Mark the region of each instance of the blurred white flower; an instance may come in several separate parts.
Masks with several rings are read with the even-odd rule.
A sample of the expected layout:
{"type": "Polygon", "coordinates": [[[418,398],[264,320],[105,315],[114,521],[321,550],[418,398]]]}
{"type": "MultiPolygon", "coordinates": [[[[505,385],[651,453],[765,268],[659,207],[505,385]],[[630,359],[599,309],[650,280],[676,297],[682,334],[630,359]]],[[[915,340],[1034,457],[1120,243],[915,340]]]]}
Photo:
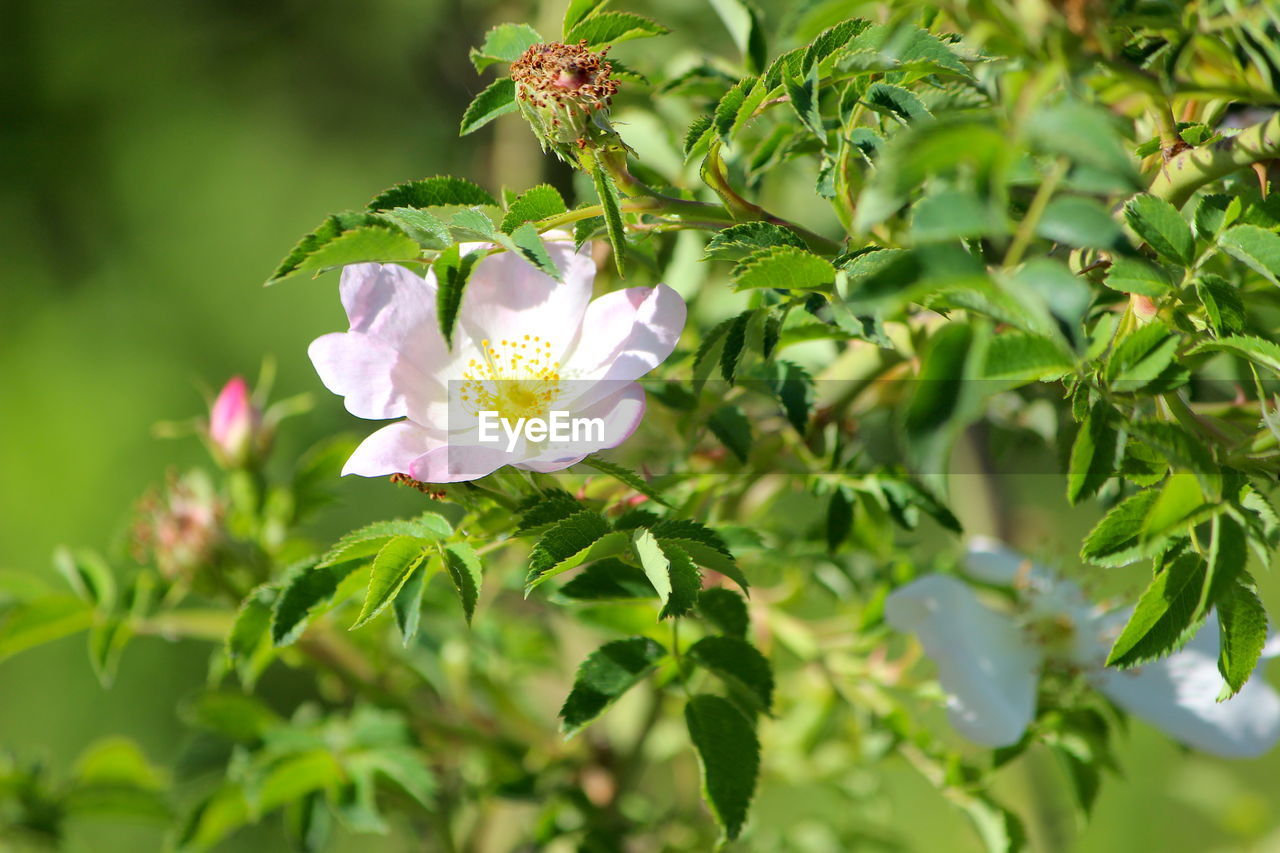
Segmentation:
{"type": "MultiPolygon", "coordinates": [[[[1218,628],[1213,614],[1182,649],[1160,660],[1126,671],[1105,668],[1108,650],[1128,619],[1130,610],[1106,610],[1090,603],[1078,587],[993,540],[974,538],[965,556],[966,573],[978,581],[1014,587],[1020,595],[1014,612],[1003,612],[986,606],[971,587],[953,576],[925,576],[893,592],[885,603],[885,618],[896,630],[915,633],[938,670],[938,678],[945,692],[950,723],[965,737],[984,746],[999,747],[1016,743],[1034,718],[1038,679],[1046,664],[1077,670],[1096,688],[1121,707],[1191,747],[1224,757],[1254,757],[1269,751],[1280,738],[1280,695],[1256,674],[1232,700],[1215,701],[1223,682],[1217,668],[1218,628]]],[[[1273,638],[1264,651],[1264,658],[1280,654],[1280,642],[1273,638]]]]}

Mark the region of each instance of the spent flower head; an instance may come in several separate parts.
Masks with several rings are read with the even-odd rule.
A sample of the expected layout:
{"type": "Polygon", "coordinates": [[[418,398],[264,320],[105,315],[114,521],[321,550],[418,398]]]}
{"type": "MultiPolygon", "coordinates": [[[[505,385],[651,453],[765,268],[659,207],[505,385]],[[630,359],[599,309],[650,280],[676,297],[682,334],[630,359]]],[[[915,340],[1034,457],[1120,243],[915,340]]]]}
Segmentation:
{"type": "Polygon", "coordinates": [[[136,519],[132,531],[132,549],[134,558],[141,563],[154,565],[169,581],[190,580],[198,570],[214,558],[222,538],[221,525],[226,509],[212,484],[203,471],[192,471],[180,476],[170,474],[163,489],[152,489],[138,502],[136,519]]]}
{"type": "Polygon", "coordinates": [[[576,163],[579,150],[623,147],[621,140],[609,123],[608,113],[619,83],[611,77],[612,65],[604,58],[608,48],[598,53],[588,49],[585,42],[573,45],[553,42],[536,44],[528,48],[511,66],[511,77],[515,83],[518,106],[538,137],[544,151],[552,151],[567,162],[576,163]]]}

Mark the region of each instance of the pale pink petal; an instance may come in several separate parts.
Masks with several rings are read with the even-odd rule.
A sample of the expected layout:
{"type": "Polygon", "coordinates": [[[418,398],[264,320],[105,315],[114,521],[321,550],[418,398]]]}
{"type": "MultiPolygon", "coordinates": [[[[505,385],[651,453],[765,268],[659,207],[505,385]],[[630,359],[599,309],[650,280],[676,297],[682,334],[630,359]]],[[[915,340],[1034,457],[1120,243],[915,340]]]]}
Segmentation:
{"type": "Polygon", "coordinates": [[[1220,703],[1215,700],[1224,683],[1217,668],[1218,630],[1216,618],[1211,615],[1197,635],[1180,650],[1165,658],[1132,670],[1098,669],[1091,676],[1097,688],[1126,710],[1189,746],[1218,756],[1238,758],[1256,757],[1270,751],[1280,739],[1280,696],[1257,672],[1236,697],[1220,703]]]}
{"type": "Polygon", "coordinates": [[[343,397],[346,409],[358,417],[369,419],[391,419],[423,411],[434,401],[446,399],[445,389],[423,370],[431,365],[408,358],[403,351],[386,341],[358,332],[326,334],[311,343],[308,353],[321,380],[329,390],[343,397]]]}
{"type": "Polygon", "coordinates": [[[928,655],[937,666],[939,682],[948,696],[948,717],[953,727],[968,739],[985,746],[998,747],[1017,743],[1033,718],[1041,660],[1040,654],[1008,617],[983,605],[971,588],[955,578],[943,575],[929,575],[897,590],[887,598],[884,609],[886,621],[899,631],[916,633],[928,655]]]}
{"type": "Polygon", "coordinates": [[[365,333],[392,343],[398,343],[415,334],[421,327],[435,322],[436,285],[431,273],[425,278],[398,264],[363,263],[344,266],[339,286],[341,300],[349,319],[351,330],[365,333]]]}
{"type": "Polygon", "coordinates": [[[426,483],[446,483],[473,480],[488,475],[510,461],[510,456],[502,446],[468,444],[464,445],[451,444],[433,449],[415,458],[410,465],[409,474],[413,478],[426,483]]]}
{"type": "Polygon", "coordinates": [[[536,456],[518,461],[516,467],[545,473],[570,467],[592,453],[618,446],[632,435],[642,421],[646,406],[644,390],[637,383],[615,384],[618,390],[606,398],[587,408],[573,411],[572,418],[598,418],[603,421],[602,440],[569,442],[545,447],[536,456]]]}
{"type": "Polygon", "coordinates": [[[572,375],[583,378],[597,378],[608,381],[627,381],[639,378],[662,363],[675,348],[686,321],[687,306],[678,293],[664,284],[651,288],[637,287],[608,293],[591,302],[584,316],[581,337],[568,362],[567,369],[572,375]]]}
{"type": "Polygon", "coordinates": [[[522,338],[526,334],[552,341],[552,358],[562,358],[575,341],[591,293],[596,269],[587,248],[575,253],[572,242],[552,241],[546,244],[553,261],[561,272],[563,281],[559,282],[541,272],[521,256],[510,252],[502,252],[485,257],[477,263],[465,290],[459,312],[456,336],[474,341],[522,338]]]}
{"type": "Polygon", "coordinates": [[[342,474],[370,477],[386,476],[396,473],[409,473],[413,460],[443,444],[427,431],[409,421],[400,421],[381,428],[370,435],[358,446],[343,468],[342,474]]]}

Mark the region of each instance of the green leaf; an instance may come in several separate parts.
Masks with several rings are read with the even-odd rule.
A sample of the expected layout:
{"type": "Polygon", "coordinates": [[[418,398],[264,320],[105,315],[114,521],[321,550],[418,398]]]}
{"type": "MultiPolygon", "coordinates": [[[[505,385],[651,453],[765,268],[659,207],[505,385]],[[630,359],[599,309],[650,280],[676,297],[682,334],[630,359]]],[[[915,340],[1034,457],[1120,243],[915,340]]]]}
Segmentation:
{"type": "Polygon", "coordinates": [[[650,525],[653,535],[665,544],[669,542],[673,543],[690,556],[698,566],[723,573],[745,590],[748,584],[722,537],[715,531],[692,519],[663,519],[650,525]]]}
{"type": "Polygon", "coordinates": [[[1105,209],[1095,200],[1079,196],[1057,196],[1047,206],[1036,225],[1036,233],[1043,238],[1068,246],[1108,250],[1116,248],[1122,239],[1122,231],[1105,209]]]}
{"type": "Polygon", "coordinates": [[[757,250],[742,260],[733,270],[732,277],[737,290],[760,288],[774,288],[794,290],[807,290],[828,288],[834,283],[836,269],[826,260],[801,248],[788,245],[782,245],[757,250]]]}
{"type": "Polygon", "coordinates": [[[278,590],[269,584],[263,584],[251,591],[241,604],[238,609],[226,642],[226,652],[229,660],[236,664],[247,662],[261,647],[270,627],[274,603],[278,595],[278,590]]]}
{"type": "Polygon", "coordinates": [[[398,184],[384,191],[371,200],[367,207],[368,211],[384,211],[399,207],[424,208],[448,205],[495,205],[496,201],[487,191],[467,180],[450,176],[435,176],[419,180],[398,184]]]}
{"type": "Polygon", "coordinates": [[[407,536],[429,541],[433,541],[449,537],[453,532],[451,525],[439,514],[429,511],[411,520],[398,519],[371,523],[344,536],[320,559],[318,566],[323,567],[349,561],[375,556],[387,542],[396,536],[407,536]]]}
{"type": "Polygon", "coordinates": [[[625,277],[625,269],[627,249],[624,223],[620,207],[620,197],[612,176],[606,171],[596,156],[592,155],[589,161],[593,185],[603,210],[606,229],[613,252],[615,265],[620,277],[625,277]]]}
{"type": "Polygon", "coordinates": [[[1194,475],[1182,473],[1174,473],[1167,479],[1158,496],[1144,517],[1139,532],[1141,542],[1163,542],[1185,530],[1191,520],[1200,517],[1207,504],[1199,483],[1194,475]]]}
{"type": "Polygon", "coordinates": [[[1157,298],[1164,296],[1171,292],[1173,283],[1167,273],[1161,268],[1138,259],[1116,256],[1112,260],[1105,282],[1107,286],[1114,290],[1157,298]]]}
{"type": "Polygon", "coordinates": [[[1007,230],[1006,224],[987,202],[972,191],[948,189],[925,196],[912,208],[911,237],[919,243],[950,241],[962,238],[1004,234],[1007,230]]]}
{"type": "Polygon", "coordinates": [[[682,150],[686,159],[690,159],[696,154],[705,153],[712,137],[714,125],[714,115],[703,115],[694,120],[687,130],[682,143],[682,150]]]}
{"type": "Polygon", "coordinates": [[[460,126],[459,136],[465,136],[479,129],[500,116],[516,111],[518,106],[516,99],[515,82],[510,78],[498,78],[475,97],[465,111],[460,126]]]}
{"type": "Polygon", "coordinates": [[[750,624],[750,619],[745,600],[739,593],[724,587],[711,587],[699,591],[696,608],[699,614],[723,634],[745,640],[750,624]]]}
{"type": "Polygon", "coordinates": [[[574,44],[585,40],[588,48],[592,48],[621,43],[632,39],[664,35],[670,31],[668,28],[650,19],[635,14],[622,12],[600,12],[578,22],[565,36],[565,44],[574,44]]]}
{"type": "Polygon", "coordinates": [[[435,251],[448,247],[453,241],[449,228],[443,220],[427,210],[407,207],[396,207],[379,213],[382,218],[398,226],[423,248],[435,251]]]}
{"type": "Polygon", "coordinates": [[[705,257],[709,259],[738,260],[758,250],[784,246],[805,250],[805,244],[793,231],[768,222],[754,221],[732,225],[714,234],[705,246],[705,257]]]}
{"type": "Polygon", "coordinates": [[[1204,194],[1197,203],[1193,217],[1193,222],[1196,233],[1201,239],[1213,241],[1224,228],[1233,224],[1238,218],[1241,212],[1241,201],[1239,197],[1225,194],[1204,194]]]}
{"type": "Polygon", "coordinates": [[[518,196],[510,205],[501,223],[500,230],[509,233],[526,222],[533,222],[566,212],[567,208],[558,190],[548,184],[542,184],[533,187],[518,196]]]}
{"type": "Polygon", "coordinates": [[[351,631],[362,627],[382,612],[394,599],[411,575],[421,564],[425,556],[422,540],[416,537],[398,536],[389,541],[380,549],[373,562],[372,571],[364,603],[355,623],[351,627],[351,631]]]}
{"type": "Polygon", "coordinates": [[[1068,157],[1074,162],[1097,169],[1119,180],[1122,185],[1137,187],[1140,183],[1140,176],[1117,128],[1117,121],[1101,108],[1077,102],[1064,101],[1035,110],[1027,121],[1026,130],[1033,144],[1043,151],[1068,157]]]}
{"type": "Polygon", "coordinates": [[[534,223],[526,222],[513,230],[507,240],[501,235],[497,235],[496,240],[510,251],[514,250],[542,273],[557,281],[562,281],[562,274],[552,259],[534,223]]]}
{"type": "Polygon", "coordinates": [[[512,63],[530,47],[544,41],[537,31],[525,24],[503,24],[489,30],[481,47],[471,49],[469,55],[472,63],[479,73],[495,63],[512,63]]]}
{"type": "Polygon", "coordinates": [[[428,574],[425,561],[412,572],[393,601],[394,614],[397,626],[402,638],[402,644],[406,647],[416,637],[420,624],[422,601],[428,574]]]}
{"type": "Polygon", "coordinates": [[[711,4],[728,31],[751,71],[757,73],[764,68],[768,60],[765,28],[762,14],[756,4],[750,0],[711,0],[711,4]]]}
{"type": "Polygon", "coordinates": [[[459,244],[454,244],[441,252],[432,265],[437,284],[436,299],[436,311],[440,331],[450,349],[452,348],[452,335],[465,289],[476,263],[483,254],[479,252],[473,252],[463,255],[459,244]]]}
{"type": "Polygon", "coordinates": [[[421,254],[421,247],[417,241],[399,226],[375,214],[362,212],[333,214],[311,233],[305,236],[282,262],[266,283],[271,285],[302,272],[321,272],[350,264],[365,262],[388,262],[417,260],[421,254]]]}
{"type": "Polygon", "coordinates": [[[562,720],[562,732],[567,736],[571,736],[594,720],[627,691],[646,677],[667,654],[666,649],[655,641],[641,636],[607,643],[589,655],[579,668],[571,691],[559,713],[562,720]]]}
{"type": "Polygon", "coordinates": [[[774,686],[774,680],[769,662],[756,648],[742,639],[728,636],[707,636],[694,643],[686,652],[688,659],[721,678],[734,690],[735,694],[745,699],[750,710],[766,713],[771,711],[774,686]]]}
{"type": "Polygon", "coordinates": [[[909,81],[931,74],[944,74],[972,78],[972,73],[962,59],[942,40],[923,29],[909,25],[867,25],[866,21],[851,21],[852,29],[841,32],[855,36],[844,45],[839,62],[842,68],[853,70],[861,69],[895,71],[897,76],[909,81]]]}
{"type": "Polygon", "coordinates": [[[802,124],[812,132],[825,145],[826,133],[818,103],[818,65],[811,65],[803,75],[789,76],[784,80],[789,102],[802,124]]]}
{"type": "Polygon", "coordinates": [[[1106,402],[1100,401],[1095,403],[1082,423],[1072,446],[1068,470],[1067,497],[1069,502],[1074,505],[1095,494],[1115,472],[1118,434],[1110,422],[1110,407],[1106,402]]]}
{"type": "MultiPolygon", "coordinates": [[[[1101,566],[1112,567],[1126,565],[1156,553],[1166,541],[1180,531],[1179,526],[1169,513],[1163,515],[1164,523],[1147,525],[1147,518],[1161,495],[1157,489],[1148,489],[1136,493],[1115,506],[1098,523],[1085,540],[1081,553],[1083,559],[1101,566]]],[[[1166,505],[1166,509],[1177,506],[1174,498],[1182,497],[1175,492],[1166,505]]],[[[1180,483],[1178,490],[1184,488],[1180,483]]]]}
{"type": "MultiPolygon", "coordinates": [[[[605,8],[610,0],[570,0],[564,14],[562,29],[562,34],[567,34],[580,22],[605,8]]],[[[568,41],[567,36],[564,41],[568,41]]]]}
{"type": "Polygon", "coordinates": [[[181,709],[183,721],[193,728],[217,734],[243,744],[261,743],[269,731],[284,724],[285,720],[258,698],[243,693],[205,689],[183,705],[181,709]]]}
{"type": "Polygon", "coordinates": [[[1127,668],[1148,662],[1177,649],[1194,633],[1197,605],[1205,578],[1205,563],[1197,553],[1184,553],[1158,574],[1140,598],[1136,608],[1109,653],[1106,665],[1127,668]]]}
{"type": "Polygon", "coordinates": [[[746,819],[759,771],[759,743],[752,722],[724,698],[706,694],[693,696],[685,707],[686,724],[700,761],[703,793],[727,840],[737,839],[746,819]]]}
{"type": "Polygon", "coordinates": [[[1204,306],[1207,320],[1212,331],[1219,336],[1230,336],[1243,330],[1245,322],[1245,309],[1239,289],[1220,276],[1212,274],[1204,274],[1196,279],[1195,285],[1198,296],[1204,306]]]}
{"type": "Polygon", "coordinates": [[[558,594],[566,598],[577,601],[620,601],[655,598],[655,592],[643,570],[615,558],[605,558],[588,565],[583,571],[559,588],[558,594]]]}
{"type": "Polygon", "coordinates": [[[757,364],[749,374],[750,380],[762,382],[765,390],[780,403],[792,427],[802,435],[806,432],[816,395],[813,379],[804,368],[787,360],[778,359],[764,364],[757,364]]]}
{"type": "Polygon", "coordinates": [[[1192,355],[1209,351],[1220,351],[1229,353],[1249,361],[1275,373],[1280,375],[1280,345],[1272,341],[1256,337],[1234,335],[1214,341],[1207,341],[1198,345],[1191,350],[1192,355]]]}
{"type": "Polygon", "coordinates": [[[1218,669],[1227,684],[1225,695],[1218,697],[1220,701],[1239,692],[1256,668],[1267,638],[1268,622],[1266,612],[1251,584],[1237,581],[1216,602],[1219,627],[1219,650],[1218,669]]]}
{"type": "Polygon", "coordinates": [[[1107,364],[1107,378],[1112,387],[1119,391],[1134,392],[1151,383],[1172,365],[1180,339],[1159,322],[1153,322],[1136,330],[1121,340],[1115,347],[1107,364]]]}
{"type": "Polygon", "coordinates": [[[855,503],[855,496],[852,490],[845,486],[836,486],[829,496],[826,515],[825,536],[828,553],[834,554],[848,537],[853,528],[855,503]]]}
{"type": "Polygon", "coordinates": [[[516,535],[540,535],[550,526],[584,509],[583,505],[568,492],[556,489],[540,492],[530,498],[527,503],[521,506],[521,517],[516,529],[516,535]]]}
{"type": "Polygon", "coordinates": [[[1194,240],[1189,226],[1175,207],[1166,200],[1147,194],[1139,194],[1127,203],[1124,210],[1126,220],[1136,233],[1162,257],[1171,262],[1184,267],[1190,266],[1194,258],[1194,240]]]}
{"type": "Polygon", "coordinates": [[[88,629],[93,621],[93,609],[77,596],[67,595],[49,595],[18,604],[0,616],[0,661],[19,652],[88,629]]]}
{"type": "Polygon", "coordinates": [[[1265,277],[1274,284],[1280,285],[1280,234],[1252,225],[1236,225],[1225,232],[1220,239],[1220,244],[1223,250],[1265,277]]]}
{"type": "Polygon", "coordinates": [[[54,565],[76,594],[101,611],[108,612],[114,608],[117,595],[115,578],[110,567],[100,555],[93,551],[85,550],[74,552],[65,547],[58,547],[54,554],[54,565]]]}
{"type": "Polygon", "coordinates": [[[993,336],[987,348],[984,375],[991,379],[1013,379],[1021,381],[1047,381],[1061,378],[1074,370],[1074,359],[1058,343],[1043,336],[1019,332],[1006,332],[993,336]]]}
{"type": "Polygon", "coordinates": [[[272,617],[272,642],[277,647],[290,645],[299,638],[315,615],[332,601],[341,583],[354,569],[349,564],[308,566],[304,564],[282,582],[281,593],[274,603],[272,617]]]}
{"type": "Polygon", "coordinates": [[[582,460],[581,464],[591,467],[617,480],[637,492],[664,506],[673,506],[668,499],[664,496],[637,473],[626,467],[602,458],[597,455],[591,455],[582,460]]]}
{"type": "Polygon", "coordinates": [[[1212,518],[1210,550],[1206,556],[1206,580],[1197,609],[1197,618],[1203,618],[1211,607],[1216,607],[1221,599],[1229,594],[1240,578],[1248,576],[1245,570],[1248,559],[1246,533],[1243,526],[1231,515],[1219,514],[1212,518]]]}
{"type": "Polygon", "coordinates": [[[869,87],[863,99],[865,104],[873,110],[896,118],[905,123],[932,118],[932,115],[916,95],[910,91],[889,83],[877,82],[869,87]]]}
{"type": "Polygon", "coordinates": [[[597,513],[589,510],[582,510],[555,523],[541,537],[531,553],[526,581],[526,595],[546,580],[580,565],[588,559],[614,555],[625,545],[625,533],[611,534],[608,522],[597,513]]]}
{"type": "Polygon", "coordinates": [[[659,618],[684,615],[693,609],[701,584],[700,573],[687,553],[676,544],[660,542],[649,529],[639,528],[633,532],[632,542],[644,572],[664,605],[659,618]]]}
{"type": "Polygon", "coordinates": [[[747,76],[736,83],[718,101],[713,114],[713,125],[718,136],[727,140],[733,131],[744,123],[763,99],[762,93],[767,93],[767,88],[760,85],[757,76],[747,76]]]}
{"type": "Polygon", "coordinates": [[[445,566],[462,603],[466,620],[470,624],[479,594],[482,581],[482,566],[478,555],[472,546],[465,543],[459,542],[446,545],[444,550],[445,566]]]}
{"type": "Polygon", "coordinates": [[[708,427],[721,443],[730,450],[739,461],[744,464],[748,462],[753,444],[752,432],[748,418],[740,407],[733,405],[725,405],[715,410],[708,419],[708,427]]]}

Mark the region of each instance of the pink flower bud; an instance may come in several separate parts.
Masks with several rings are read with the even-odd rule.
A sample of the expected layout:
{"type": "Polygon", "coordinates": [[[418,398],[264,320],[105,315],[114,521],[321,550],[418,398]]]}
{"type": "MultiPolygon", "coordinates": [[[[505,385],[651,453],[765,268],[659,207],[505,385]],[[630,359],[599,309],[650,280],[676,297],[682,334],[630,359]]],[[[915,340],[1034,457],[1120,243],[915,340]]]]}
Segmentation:
{"type": "Polygon", "coordinates": [[[222,463],[231,467],[241,467],[252,458],[261,425],[261,414],[254,405],[246,382],[242,377],[236,376],[229,380],[221,390],[212,407],[208,425],[208,434],[217,455],[222,463]]]}

